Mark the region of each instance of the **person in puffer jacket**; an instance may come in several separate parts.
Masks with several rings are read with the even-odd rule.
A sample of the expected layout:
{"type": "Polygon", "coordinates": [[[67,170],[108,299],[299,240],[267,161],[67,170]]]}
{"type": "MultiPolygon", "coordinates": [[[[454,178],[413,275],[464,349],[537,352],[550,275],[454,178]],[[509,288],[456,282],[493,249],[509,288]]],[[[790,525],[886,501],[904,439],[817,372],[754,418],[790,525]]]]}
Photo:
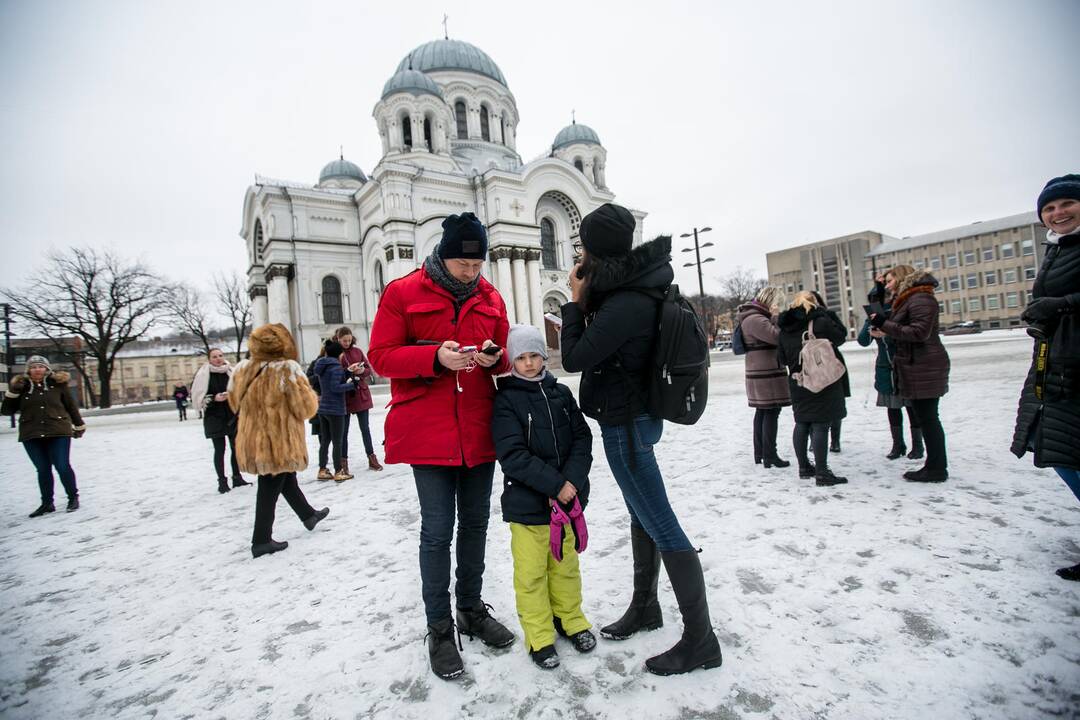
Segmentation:
{"type": "Polygon", "coordinates": [[[318,418],[320,423],[319,473],[316,479],[342,482],[353,477],[344,469],[342,450],[345,428],[348,418],[346,407],[346,393],[354,388],[353,379],[342,366],[339,359],[343,352],[343,346],[335,340],[331,339],[325,342],[323,348],[325,355],[315,362],[314,375],[318,378],[319,392],[318,418]],[[326,471],[328,448],[332,444],[334,471],[332,476],[326,471]]]}
{"type": "Polygon", "coordinates": [[[597,642],[581,609],[581,578],[573,528],[565,525],[561,561],[556,560],[549,549],[549,527],[554,503],[559,503],[565,511],[583,509],[588,501],[592,434],[570,390],[546,370],[547,350],[541,331],[530,325],[514,325],[509,332],[508,355],[514,362],[509,376],[499,378],[493,414],[492,432],[496,453],[505,476],[501,501],[504,521],[510,523],[516,606],[530,656],[541,669],[552,669],[560,664],[554,645],[555,631],[569,638],[578,652],[590,652],[597,642]]]}

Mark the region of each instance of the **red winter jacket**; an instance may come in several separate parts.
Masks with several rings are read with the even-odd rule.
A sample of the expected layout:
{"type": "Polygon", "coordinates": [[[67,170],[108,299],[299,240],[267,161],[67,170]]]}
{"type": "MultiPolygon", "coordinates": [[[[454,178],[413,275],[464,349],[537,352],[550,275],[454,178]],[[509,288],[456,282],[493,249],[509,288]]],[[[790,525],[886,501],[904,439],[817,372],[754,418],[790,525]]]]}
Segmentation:
{"type": "Polygon", "coordinates": [[[356,375],[355,390],[346,393],[346,411],[350,414],[368,410],[374,406],[368,383],[372,376],[371,367],[362,351],[355,344],[349,348],[344,350],[340,357],[341,366],[346,369],[354,363],[362,363],[364,367],[360,374],[356,375]]]}
{"type": "Polygon", "coordinates": [[[493,376],[509,371],[509,362],[505,353],[493,367],[454,372],[443,369],[436,373],[434,367],[438,346],[447,340],[480,347],[488,338],[505,349],[509,327],[504,302],[495,287],[481,277],[475,293],[465,302],[455,320],[451,293],[438,286],[422,268],[386,286],[372,328],[369,357],[375,372],[391,380],[391,397],[384,430],[386,463],[473,467],[496,459],[491,430],[495,387],[493,376]]]}

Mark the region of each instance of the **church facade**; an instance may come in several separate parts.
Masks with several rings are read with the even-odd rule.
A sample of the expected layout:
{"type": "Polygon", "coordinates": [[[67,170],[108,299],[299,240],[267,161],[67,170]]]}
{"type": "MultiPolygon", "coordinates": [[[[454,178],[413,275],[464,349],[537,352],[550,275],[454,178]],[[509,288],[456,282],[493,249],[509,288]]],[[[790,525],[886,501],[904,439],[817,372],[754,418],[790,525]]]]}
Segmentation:
{"type": "MultiPolygon", "coordinates": [[[[382,142],[382,156],[369,175],[342,156],[324,166],[315,185],[258,176],[245,193],[241,234],[249,257],[248,282],[256,325],[279,321],[292,331],[305,361],[316,356],[322,339],[343,323],[349,325],[365,347],[384,285],[417,269],[440,239],[445,216],[471,210],[486,225],[489,236],[489,257],[483,273],[503,295],[511,323],[530,323],[546,331],[549,346],[558,347],[558,334],[544,313],[556,313],[569,298],[565,274],[573,265],[580,220],[587,213],[615,197],[606,185],[606,152],[595,130],[575,122],[558,132],[549,148],[530,162],[523,162],[517,148],[516,131],[519,120],[516,102],[500,69],[482,50],[459,40],[441,39],[421,45],[404,58],[386,84],[372,114],[382,142]]],[[[634,244],[640,243],[644,212],[633,211],[638,222],[634,244]]]]}

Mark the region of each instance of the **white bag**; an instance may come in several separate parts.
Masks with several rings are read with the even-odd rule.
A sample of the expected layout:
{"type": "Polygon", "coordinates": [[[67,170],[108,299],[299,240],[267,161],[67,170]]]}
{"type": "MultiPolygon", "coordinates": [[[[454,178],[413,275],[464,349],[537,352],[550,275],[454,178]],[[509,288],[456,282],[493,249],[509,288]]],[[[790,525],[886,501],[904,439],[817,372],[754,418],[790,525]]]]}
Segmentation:
{"type": "Polygon", "coordinates": [[[844,376],[846,368],[837,356],[832,342],[827,339],[817,339],[812,330],[813,320],[809,321],[807,331],[803,333],[800,355],[801,372],[791,374],[797,384],[812,393],[818,393],[844,376]]]}

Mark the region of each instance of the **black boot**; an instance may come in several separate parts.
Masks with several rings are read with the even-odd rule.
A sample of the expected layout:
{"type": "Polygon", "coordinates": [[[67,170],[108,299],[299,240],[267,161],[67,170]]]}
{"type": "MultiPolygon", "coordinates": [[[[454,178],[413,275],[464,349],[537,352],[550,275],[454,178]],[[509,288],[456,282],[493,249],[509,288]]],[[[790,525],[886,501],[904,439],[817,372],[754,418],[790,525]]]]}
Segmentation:
{"type": "Polygon", "coordinates": [[[799,475],[800,479],[807,479],[815,477],[816,470],[815,465],[811,464],[806,466],[799,466],[799,475]]]}
{"type": "Polygon", "coordinates": [[[899,425],[889,425],[893,443],[892,448],[886,457],[890,460],[895,460],[906,454],[907,448],[904,442],[903,433],[903,427],[899,425]]]}
{"type": "Polygon", "coordinates": [[[253,558],[257,558],[263,555],[270,554],[286,549],[288,546],[288,541],[276,541],[272,539],[266,543],[252,544],[251,548],[252,552],[253,558]]]}
{"type": "Polygon", "coordinates": [[[66,512],[73,512],[79,509],[80,505],[78,495],[74,495],[69,498],[67,503],[66,512]]]}
{"type": "Polygon", "coordinates": [[[458,631],[471,639],[477,636],[484,644],[498,648],[508,647],[514,641],[515,637],[507,628],[492,617],[489,611],[492,607],[481,601],[477,606],[471,609],[458,608],[456,614],[458,631]]]}
{"type": "Polygon", "coordinates": [[[462,675],[464,668],[462,660],[454,639],[454,625],[452,619],[448,618],[428,626],[427,643],[430,663],[433,673],[443,679],[452,679],[462,675]]]}
{"type": "Polygon", "coordinates": [[[845,477],[837,476],[828,468],[819,469],[815,474],[815,484],[818,486],[830,486],[847,483],[848,481],[845,477]]]}
{"type": "Polygon", "coordinates": [[[772,457],[767,457],[763,460],[765,468],[777,467],[780,468],[785,468],[791,465],[790,461],[783,460],[774,454],[772,457]]]}
{"type": "Polygon", "coordinates": [[[686,673],[698,668],[718,668],[722,662],[721,648],[712,628],[705,591],[705,585],[699,557],[696,550],[683,551],[662,553],[663,562],[678,602],[684,625],[682,636],[675,646],[666,652],[646,660],[646,668],[654,674],[667,675],[686,673]]]}
{"type": "Polygon", "coordinates": [[[218,492],[222,494],[229,492],[231,488],[229,487],[228,480],[221,476],[218,480],[218,492]]]}
{"type": "Polygon", "coordinates": [[[38,508],[29,515],[29,518],[34,518],[42,516],[45,514],[55,512],[55,505],[51,502],[43,502],[38,508]]]}
{"type": "Polygon", "coordinates": [[[326,517],[329,515],[329,508],[325,506],[322,510],[318,510],[312,515],[303,521],[304,526],[310,531],[313,531],[317,524],[326,517]]]}
{"type": "Polygon", "coordinates": [[[1064,579],[1072,581],[1080,581],[1080,564],[1059,569],[1055,571],[1058,576],[1064,579]]]}
{"type": "Polygon", "coordinates": [[[232,487],[236,488],[253,484],[245,480],[238,474],[233,476],[232,481],[232,487]]]}
{"type": "Polygon", "coordinates": [[[903,477],[910,482],[933,483],[938,483],[945,482],[948,477],[948,473],[946,469],[933,469],[926,467],[904,473],[903,477]]]}
{"type": "Polygon", "coordinates": [[[911,452],[907,455],[908,459],[923,459],[925,454],[923,435],[921,428],[911,428],[912,442],[912,447],[911,452]]]}
{"type": "Polygon", "coordinates": [[[553,624],[557,634],[570,640],[576,650],[580,653],[589,653],[596,647],[596,637],[587,629],[571,635],[566,632],[559,617],[555,616],[553,619],[553,624]]]}
{"type": "Polygon", "coordinates": [[[830,426],[830,433],[831,441],[829,451],[833,453],[841,453],[841,442],[840,442],[842,423],[841,421],[835,421],[830,426]]]}
{"type": "Polygon", "coordinates": [[[644,529],[631,524],[631,545],[633,557],[633,593],[630,605],[620,619],[600,629],[601,636],[614,640],[626,640],[640,630],[654,630],[663,626],[662,614],[657,599],[657,588],[660,564],[660,554],[657,550],[654,542],[644,529]]]}

